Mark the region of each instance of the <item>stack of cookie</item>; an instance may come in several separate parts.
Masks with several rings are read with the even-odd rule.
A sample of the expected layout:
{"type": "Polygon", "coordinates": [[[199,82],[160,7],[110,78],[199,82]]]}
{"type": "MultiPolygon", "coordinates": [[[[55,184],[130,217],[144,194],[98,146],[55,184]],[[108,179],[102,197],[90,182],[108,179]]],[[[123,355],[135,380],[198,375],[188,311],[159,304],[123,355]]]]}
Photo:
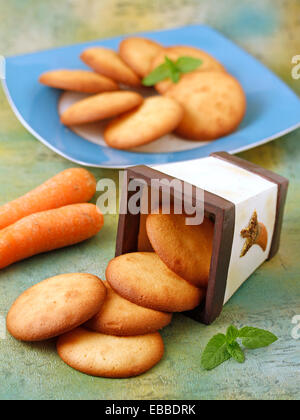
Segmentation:
{"type": "Polygon", "coordinates": [[[226,135],[234,131],[243,119],[246,108],[246,99],[242,87],[234,77],[228,74],[222,64],[206,52],[189,46],[175,46],[166,48],[151,40],[135,37],[131,37],[122,41],[118,52],[98,46],[89,48],[81,53],[81,59],[94,71],[80,70],[57,70],[44,73],[40,78],[40,82],[51,87],[93,95],[76,102],[63,112],[61,119],[62,123],[70,127],[105,120],[104,139],[108,146],[119,149],[129,149],[149,143],[169,133],[174,132],[184,139],[203,141],[212,140],[226,135]],[[167,77],[155,85],[156,92],[150,89],[145,93],[145,86],[142,90],[144,77],[160,69],[166,57],[172,63],[179,59],[188,57],[199,60],[199,67],[180,75],[176,83],[167,77]]]}
{"type": "Polygon", "coordinates": [[[171,320],[171,315],[154,311],[137,306],[116,295],[110,287],[95,276],[83,273],[74,273],[57,276],[43,281],[24,292],[13,304],[7,316],[7,329],[17,340],[36,342],[58,337],[57,350],[62,360],[75,369],[90,375],[115,378],[129,377],[138,375],[148,370],[160,361],[164,352],[163,340],[157,330],[168,324],[171,320]]]}
{"type": "Polygon", "coordinates": [[[72,367],[84,373],[96,376],[119,378],[135,376],[147,371],[161,360],[164,352],[163,341],[158,331],[169,324],[172,318],[172,313],[190,310],[199,305],[204,297],[209,273],[214,227],[212,222],[207,218],[201,226],[186,226],[184,215],[157,215],[148,215],[145,226],[146,234],[140,243],[138,252],[122,255],[110,261],[106,271],[107,282],[103,282],[96,276],[79,273],[62,275],[43,281],[22,294],[13,305],[7,317],[7,328],[15,338],[24,341],[38,341],[58,337],[57,346],[58,353],[62,360],[72,367]],[[153,252],[143,252],[145,246],[153,252]]]}
{"type": "Polygon", "coordinates": [[[198,306],[204,297],[208,282],[212,249],[214,226],[213,222],[206,218],[201,225],[193,226],[185,224],[185,215],[165,214],[148,214],[145,225],[145,233],[141,226],[140,238],[137,252],[122,255],[112,260],[109,264],[106,271],[106,278],[112,288],[122,297],[138,305],[158,311],[169,312],[181,312],[191,310],[198,306]]]}

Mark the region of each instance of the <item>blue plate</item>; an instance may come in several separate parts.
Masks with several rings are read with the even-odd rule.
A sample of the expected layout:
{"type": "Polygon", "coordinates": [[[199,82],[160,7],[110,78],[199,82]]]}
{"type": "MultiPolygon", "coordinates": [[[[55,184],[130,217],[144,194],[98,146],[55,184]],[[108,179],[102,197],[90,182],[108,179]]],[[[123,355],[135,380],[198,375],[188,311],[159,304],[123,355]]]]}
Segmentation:
{"type": "Polygon", "coordinates": [[[276,138],[299,127],[300,123],[300,101],[296,94],[277,77],[254,58],[216,31],[206,26],[199,25],[141,34],[166,46],[184,44],[202,48],[220,60],[225,66],[242,84],[247,96],[248,107],[246,115],[238,130],[234,133],[205,145],[189,150],[164,153],[141,153],[116,150],[89,142],[60,124],[56,106],[62,92],[39,85],[38,76],[45,71],[60,68],[87,68],[79,59],[80,54],[87,46],[100,45],[117,50],[121,37],[106,40],[102,40],[20,56],[7,57],[6,78],[3,84],[7,97],[15,113],[24,126],[38,139],[55,152],[74,162],[88,166],[117,168],[140,164],[152,165],[193,159],[207,156],[212,152],[223,150],[233,153],[251,148],[276,138]]]}

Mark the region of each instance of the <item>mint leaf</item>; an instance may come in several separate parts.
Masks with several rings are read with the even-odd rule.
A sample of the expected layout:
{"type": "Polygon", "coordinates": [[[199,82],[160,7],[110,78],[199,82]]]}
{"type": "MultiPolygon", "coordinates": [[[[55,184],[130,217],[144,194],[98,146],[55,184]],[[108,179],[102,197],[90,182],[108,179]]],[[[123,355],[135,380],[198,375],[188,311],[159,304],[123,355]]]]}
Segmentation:
{"type": "Polygon", "coordinates": [[[172,72],[170,77],[173,83],[178,83],[180,79],[181,74],[179,73],[181,72],[175,71],[173,72],[172,72]]]}
{"type": "Polygon", "coordinates": [[[227,343],[231,344],[232,343],[239,337],[239,331],[234,325],[228,327],[226,335],[226,339],[227,343]]]}
{"type": "Polygon", "coordinates": [[[176,64],[176,66],[181,73],[187,73],[195,70],[201,66],[203,62],[201,59],[197,59],[197,58],[183,56],[178,59],[175,64],[176,64]]]}
{"type": "Polygon", "coordinates": [[[175,63],[166,56],[165,57],[165,63],[169,70],[169,76],[174,83],[178,83],[178,82],[180,79],[180,72],[175,63]]]}
{"type": "Polygon", "coordinates": [[[174,61],[173,61],[167,56],[165,56],[165,63],[168,67],[171,73],[173,71],[178,71],[177,67],[174,61]]]}
{"type": "Polygon", "coordinates": [[[211,370],[218,366],[224,362],[232,358],[227,349],[226,336],[223,334],[217,334],[209,341],[203,353],[201,360],[201,366],[207,370],[211,370]]]}
{"type": "Polygon", "coordinates": [[[239,344],[235,341],[231,343],[227,343],[227,350],[228,352],[231,356],[233,358],[238,362],[240,363],[244,363],[245,361],[245,357],[244,353],[239,344]]]}
{"type": "Polygon", "coordinates": [[[277,341],[278,339],[274,334],[268,331],[261,329],[250,327],[243,327],[239,332],[239,338],[243,339],[242,340],[242,343],[246,348],[251,349],[255,349],[259,348],[266,347],[277,341]]]}
{"type": "Polygon", "coordinates": [[[192,57],[180,57],[176,62],[172,61],[169,57],[165,56],[165,62],[152,71],[151,73],[142,80],[143,86],[152,86],[163,80],[167,79],[171,79],[173,83],[177,83],[180,79],[181,74],[187,73],[195,70],[202,64],[202,60],[197,59],[192,57]]]}
{"type": "Polygon", "coordinates": [[[201,364],[204,369],[209,370],[213,369],[233,357],[238,363],[244,363],[245,359],[244,351],[236,340],[241,339],[244,346],[249,349],[255,349],[268,346],[279,339],[272,333],[266,330],[250,327],[244,327],[239,330],[234,326],[230,325],[227,330],[226,335],[220,334],[215,335],[208,343],[203,353],[201,360],[201,364]]]}
{"type": "Polygon", "coordinates": [[[165,63],[163,63],[155,69],[147,76],[144,78],[142,82],[144,86],[152,86],[161,81],[166,79],[170,77],[170,73],[169,66],[165,63]]]}

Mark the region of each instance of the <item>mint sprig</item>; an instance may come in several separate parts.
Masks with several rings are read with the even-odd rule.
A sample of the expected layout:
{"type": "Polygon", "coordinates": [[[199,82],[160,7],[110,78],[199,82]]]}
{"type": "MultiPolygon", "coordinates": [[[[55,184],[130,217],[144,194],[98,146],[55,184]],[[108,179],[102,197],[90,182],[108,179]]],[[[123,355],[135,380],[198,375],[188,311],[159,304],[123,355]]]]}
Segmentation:
{"type": "Polygon", "coordinates": [[[144,86],[152,86],[163,80],[171,79],[173,83],[178,83],[182,74],[188,73],[193,71],[197,69],[203,62],[201,59],[197,59],[192,57],[187,57],[183,56],[178,58],[177,61],[172,61],[169,57],[165,56],[165,62],[153,70],[149,75],[144,78],[142,82],[144,86]]]}
{"type": "Polygon", "coordinates": [[[226,335],[220,334],[215,335],[208,343],[202,355],[201,362],[202,367],[207,370],[211,370],[228,360],[232,358],[241,363],[245,363],[245,356],[244,351],[237,340],[240,339],[244,347],[250,349],[256,349],[266,347],[277,341],[278,339],[274,334],[266,330],[250,327],[244,327],[239,330],[234,326],[230,325],[227,330],[226,335]]]}

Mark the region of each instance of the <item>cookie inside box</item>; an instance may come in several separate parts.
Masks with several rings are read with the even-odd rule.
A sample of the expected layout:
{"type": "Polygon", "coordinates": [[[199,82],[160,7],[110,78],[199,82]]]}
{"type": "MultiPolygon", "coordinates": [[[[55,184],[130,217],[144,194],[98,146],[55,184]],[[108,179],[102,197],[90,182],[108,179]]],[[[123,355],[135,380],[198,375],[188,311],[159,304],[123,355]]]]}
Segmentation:
{"type": "MultiPolygon", "coordinates": [[[[133,214],[128,208],[131,197],[136,194],[136,190],[130,191],[129,185],[131,180],[142,181],[140,185],[147,185],[151,189],[152,181],[157,180],[159,184],[163,185],[165,181],[179,180],[190,185],[189,199],[193,206],[199,205],[203,206],[204,217],[214,222],[213,242],[208,283],[205,300],[199,307],[185,314],[204,324],[211,324],[220,314],[224,305],[254,271],[265,261],[273,257],[278,250],[285,202],[288,185],[288,180],[258,166],[223,152],[219,152],[201,160],[161,166],[155,169],[144,166],[139,166],[128,169],[124,181],[118,231],[116,251],[116,256],[144,249],[151,252],[151,248],[145,236],[145,218],[140,209],[133,214]],[[198,201],[202,196],[202,202],[198,201]]],[[[171,201],[183,192],[178,183],[174,183],[174,187],[170,189],[171,201]]]]}

